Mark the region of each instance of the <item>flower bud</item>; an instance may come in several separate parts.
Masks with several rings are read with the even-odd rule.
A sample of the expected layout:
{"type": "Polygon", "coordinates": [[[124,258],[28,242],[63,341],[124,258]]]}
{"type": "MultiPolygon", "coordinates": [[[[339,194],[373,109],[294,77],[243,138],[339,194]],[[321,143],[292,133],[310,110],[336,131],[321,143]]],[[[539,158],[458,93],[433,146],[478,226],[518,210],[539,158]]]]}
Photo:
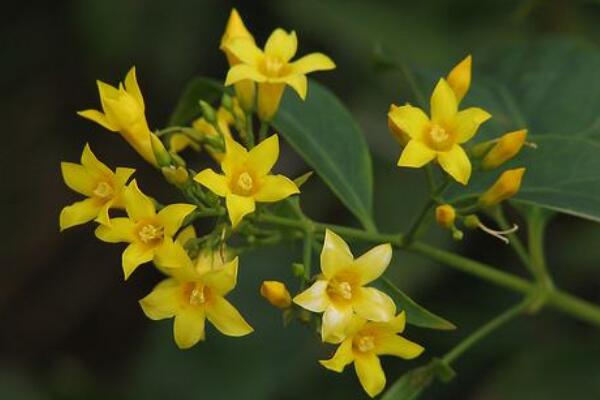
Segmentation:
{"type": "Polygon", "coordinates": [[[229,94],[225,93],[224,93],[221,99],[221,104],[223,108],[231,112],[233,109],[233,100],[231,96],[229,94]]]}
{"type": "Polygon", "coordinates": [[[478,229],[481,224],[480,220],[476,215],[472,214],[467,216],[466,216],[463,221],[465,226],[469,229],[478,229]]]}
{"type": "Polygon", "coordinates": [[[171,165],[171,157],[158,136],[153,133],[150,133],[150,138],[152,150],[157,163],[158,167],[163,167],[171,165]]]}
{"type": "Polygon", "coordinates": [[[494,169],[515,156],[520,150],[525,142],[527,134],[527,130],[523,129],[520,130],[504,134],[497,142],[487,154],[483,160],[481,165],[484,170],[494,169]]]}
{"type": "Polygon", "coordinates": [[[457,101],[460,102],[466,93],[469,89],[471,81],[471,72],[472,58],[470,54],[458,64],[454,67],[447,77],[447,81],[450,86],[455,94],[457,101]]]}
{"type": "Polygon", "coordinates": [[[437,207],[435,211],[436,222],[441,226],[448,229],[452,227],[456,218],[456,212],[454,208],[449,204],[444,204],[437,207]]]}
{"type": "Polygon", "coordinates": [[[278,308],[283,309],[288,308],[291,304],[291,297],[284,283],[277,281],[264,281],[261,286],[260,292],[263,297],[269,301],[269,303],[278,308]]]}
{"type": "Polygon", "coordinates": [[[185,184],[188,180],[189,175],[188,170],[180,166],[178,167],[172,166],[168,166],[161,168],[163,175],[168,182],[178,186],[185,184]]]}
{"type": "Polygon", "coordinates": [[[199,104],[200,106],[205,120],[212,124],[216,123],[217,120],[216,113],[213,107],[208,103],[200,99],[199,104]]]}
{"type": "Polygon", "coordinates": [[[518,168],[516,169],[508,170],[504,171],[498,179],[479,199],[479,204],[484,207],[489,207],[499,203],[515,195],[518,191],[521,185],[522,178],[526,168],[518,168]]]}

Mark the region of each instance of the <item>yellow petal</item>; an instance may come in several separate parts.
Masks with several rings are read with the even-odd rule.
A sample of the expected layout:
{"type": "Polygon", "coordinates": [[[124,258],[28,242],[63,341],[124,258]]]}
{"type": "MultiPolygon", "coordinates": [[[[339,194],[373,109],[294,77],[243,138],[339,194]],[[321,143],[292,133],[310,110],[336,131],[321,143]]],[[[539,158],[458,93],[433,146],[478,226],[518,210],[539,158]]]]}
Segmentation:
{"type": "Polygon", "coordinates": [[[96,237],[101,240],[108,243],[131,242],[135,241],[135,223],[127,218],[114,218],[110,220],[110,225],[101,225],[96,228],[95,233],[96,237]]]}
{"type": "Polygon", "coordinates": [[[93,176],[86,170],[84,166],[78,164],[67,162],[61,162],[61,171],[66,185],[74,191],[89,197],[92,196],[97,183],[93,176]]]}
{"type": "Polygon", "coordinates": [[[63,208],[60,214],[59,221],[60,231],[64,230],[68,228],[88,222],[94,219],[97,215],[103,204],[94,199],[86,199],[72,204],[63,208]]]}
{"type": "Polygon", "coordinates": [[[145,245],[140,242],[134,242],[129,244],[125,250],[122,255],[122,266],[125,280],[127,280],[131,274],[135,271],[139,265],[146,263],[152,260],[154,255],[153,249],[145,245]]]}
{"type": "Polygon", "coordinates": [[[274,134],[261,142],[248,153],[247,167],[252,170],[257,177],[261,177],[269,173],[279,157],[279,144],[278,135],[274,134]]]}
{"type": "Polygon", "coordinates": [[[278,111],[279,106],[285,87],[285,83],[272,83],[264,82],[258,84],[258,113],[260,121],[271,121],[278,111]]]}
{"type": "Polygon", "coordinates": [[[356,373],[363,388],[370,397],[374,397],[380,393],[384,389],[386,382],[386,378],[379,359],[374,353],[362,353],[357,357],[355,358],[354,363],[356,373]]]}
{"type": "Polygon", "coordinates": [[[154,249],[154,255],[153,259],[156,265],[162,268],[181,268],[186,267],[191,268],[192,262],[187,253],[181,244],[174,242],[172,238],[168,237],[164,237],[162,243],[154,249]]]}
{"type": "Polygon", "coordinates": [[[337,343],[341,342],[345,337],[345,331],[352,319],[353,313],[352,307],[344,305],[337,305],[330,303],[323,313],[321,334],[323,342],[337,343]]]}
{"type": "Polygon", "coordinates": [[[406,323],[406,315],[405,311],[402,311],[395,317],[390,321],[387,324],[390,329],[395,333],[400,333],[404,331],[406,323]]]}
{"type": "Polygon", "coordinates": [[[225,85],[228,86],[246,80],[257,82],[264,82],[266,78],[257,68],[251,65],[245,64],[237,64],[230,68],[227,74],[225,85]]]}
{"type": "Polygon", "coordinates": [[[211,169],[207,168],[195,175],[194,180],[199,183],[206,187],[214,193],[219,196],[223,197],[227,196],[230,192],[227,177],[223,175],[218,174],[211,169]]]}
{"type": "Polygon", "coordinates": [[[325,70],[330,70],[336,67],[335,63],[327,56],[321,53],[312,53],[302,57],[296,61],[291,64],[294,71],[299,74],[305,74],[316,71],[325,70]]]}
{"type": "Polygon", "coordinates": [[[392,107],[388,113],[388,117],[392,124],[411,138],[420,140],[424,135],[430,124],[429,118],[424,111],[419,108],[408,105],[397,107],[392,107]]]}
{"type": "Polygon", "coordinates": [[[240,196],[233,194],[228,194],[226,197],[226,206],[230,219],[233,228],[235,228],[243,218],[247,214],[254,212],[255,208],[255,202],[253,198],[249,197],[240,196]]]}
{"type": "Polygon", "coordinates": [[[425,165],[435,158],[436,152],[428,147],[422,142],[413,138],[408,143],[403,150],[397,164],[398,166],[403,167],[419,168],[425,165]]]}
{"type": "Polygon", "coordinates": [[[135,221],[140,221],[146,219],[152,218],[156,215],[155,206],[152,200],[144,194],[140,190],[135,179],[124,189],[124,197],[127,213],[130,218],[135,221]]]}
{"type": "Polygon", "coordinates": [[[285,77],[284,81],[295,90],[299,97],[303,100],[305,100],[307,91],[307,79],[305,75],[299,74],[291,75],[285,77]]]}
{"type": "Polygon", "coordinates": [[[438,153],[438,160],[442,168],[457,181],[464,185],[468,183],[471,173],[471,164],[469,159],[463,148],[458,145],[454,145],[449,151],[438,153]]]}
{"type": "Polygon", "coordinates": [[[321,365],[328,369],[336,372],[341,373],[347,365],[353,362],[352,341],[351,339],[347,339],[342,342],[331,359],[319,361],[321,365]]]}
{"type": "Polygon", "coordinates": [[[396,314],[396,306],[393,300],[386,294],[374,288],[363,288],[358,288],[356,295],[353,296],[352,301],[352,306],[357,315],[363,318],[371,321],[384,322],[391,321],[396,314]]]}
{"type": "Polygon", "coordinates": [[[91,109],[80,111],[76,113],[82,117],[97,123],[102,126],[108,130],[113,132],[117,132],[118,128],[115,124],[108,120],[105,114],[104,114],[99,111],[91,109]]]}
{"type": "Polygon", "coordinates": [[[375,247],[356,259],[354,262],[353,268],[357,273],[359,277],[361,286],[371,282],[380,277],[389,265],[392,257],[392,248],[390,244],[383,244],[375,247]]]}
{"type": "Polygon", "coordinates": [[[238,266],[239,260],[237,256],[234,259],[221,267],[213,270],[203,275],[202,280],[206,286],[210,287],[213,291],[222,296],[231,291],[236,286],[237,280],[238,266]]]}
{"type": "Polygon", "coordinates": [[[121,187],[125,186],[125,185],[131,176],[135,171],[136,170],[131,168],[117,167],[115,173],[115,178],[119,186],[121,187]]]}
{"type": "Polygon", "coordinates": [[[442,77],[439,81],[435,88],[430,100],[431,114],[431,120],[439,124],[445,124],[449,123],[457,112],[457,104],[456,97],[452,89],[442,77]]]}
{"type": "Polygon", "coordinates": [[[113,206],[114,202],[113,200],[110,200],[106,202],[99,208],[95,221],[101,224],[102,225],[110,225],[110,220],[109,209],[113,206]]]}
{"type": "Polygon", "coordinates": [[[379,338],[376,342],[375,352],[379,355],[390,355],[406,359],[413,359],[419,356],[424,351],[423,347],[398,335],[386,335],[379,338]]]}
{"type": "Polygon", "coordinates": [[[345,241],[331,230],[327,229],[325,235],[322,251],[320,257],[321,269],[325,277],[329,279],[333,278],[339,271],[346,269],[352,265],[354,259],[350,249],[345,241]]]}
{"type": "Polygon", "coordinates": [[[471,71],[472,59],[471,55],[469,55],[454,67],[447,77],[448,83],[453,90],[455,94],[457,101],[460,102],[469,89],[471,80],[471,71]]]}
{"type": "Polygon", "coordinates": [[[253,37],[246,27],[241,17],[234,7],[231,11],[230,16],[227,22],[226,26],[225,31],[221,39],[220,48],[224,50],[224,46],[236,38],[245,38],[254,41],[253,37]]]}
{"type": "Polygon", "coordinates": [[[226,151],[225,156],[221,164],[221,168],[224,173],[229,177],[233,175],[239,167],[243,166],[246,162],[248,158],[248,153],[246,149],[240,144],[232,138],[225,136],[225,147],[226,151]]]}
{"type": "Polygon", "coordinates": [[[288,178],[282,175],[269,175],[262,178],[260,188],[254,196],[257,202],[275,202],[286,198],[294,194],[301,193],[295,183],[288,178]]]}
{"type": "Polygon", "coordinates": [[[106,106],[105,101],[108,99],[115,99],[119,98],[120,94],[118,89],[108,84],[98,80],[96,82],[98,88],[100,100],[102,105],[103,110],[106,112],[106,106]]]}
{"type": "Polygon", "coordinates": [[[185,245],[189,240],[194,239],[197,237],[195,229],[193,225],[190,225],[180,231],[176,238],[176,242],[177,242],[183,246],[185,246],[185,245]]]}
{"type": "Polygon", "coordinates": [[[145,107],[144,100],[140,89],[137,81],[135,65],[129,71],[126,76],[124,83],[126,91],[138,102],[142,111],[144,111],[145,107]]]}
{"type": "Polygon", "coordinates": [[[306,309],[318,313],[324,312],[329,304],[329,298],[326,291],[328,286],[328,281],[322,280],[318,280],[310,286],[310,287],[294,297],[293,302],[306,309]]]}
{"type": "Polygon", "coordinates": [[[140,306],[147,317],[153,320],[159,320],[173,317],[176,313],[180,306],[181,292],[181,287],[179,283],[173,279],[165,279],[155,286],[151,293],[150,293],[139,301],[140,306]]]}
{"type": "Polygon", "coordinates": [[[174,326],[173,329],[175,342],[180,349],[187,349],[193,346],[205,338],[205,317],[203,309],[198,307],[187,307],[175,316],[174,326]]]}
{"type": "Polygon", "coordinates": [[[177,231],[181,226],[185,218],[196,209],[195,205],[179,203],[166,206],[159,211],[157,217],[164,229],[165,236],[174,236],[177,231]]]}
{"type": "Polygon", "coordinates": [[[239,37],[233,39],[225,45],[225,49],[230,52],[238,59],[242,62],[249,65],[256,66],[260,63],[264,56],[262,51],[257,47],[253,40],[247,38],[243,38],[239,37]]]}
{"type": "Polygon", "coordinates": [[[458,138],[458,143],[463,143],[471,139],[475,135],[481,124],[488,120],[491,116],[490,114],[481,108],[472,107],[461,111],[456,114],[455,120],[454,125],[455,123],[454,129],[458,138]]]}
{"type": "Polygon", "coordinates": [[[90,172],[97,176],[112,176],[113,172],[104,164],[98,160],[91,150],[90,146],[86,143],[83,151],[81,157],[81,164],[90,172]]]}
{"type": "Polygon", "coordinates": [[[289,34],[281,28],[277,28],[269,37],[265,45],[265,56],[276,58],[284,62],[289,61],[295,54],[297,50],[297,37],[295,31],[290,32],[289,34]]]}
{"type": "Polygon", "coordinates": [[[253,328],[247,323],[235,307],[222,297],[216,294],[206,306],[206,315],[209,321],[222,333],[229,336],[243,336],[253,332],[253,328]]]}

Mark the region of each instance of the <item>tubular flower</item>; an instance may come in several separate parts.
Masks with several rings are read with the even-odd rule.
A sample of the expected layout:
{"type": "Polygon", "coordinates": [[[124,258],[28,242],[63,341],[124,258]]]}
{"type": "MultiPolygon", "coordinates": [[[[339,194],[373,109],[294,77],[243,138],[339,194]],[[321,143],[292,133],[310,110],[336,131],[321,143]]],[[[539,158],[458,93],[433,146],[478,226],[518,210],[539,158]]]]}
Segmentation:
{"type": "Polygon", "coordinates": [[[335,65],[331,59],[322,53],[313,53],[305,56],[294,62],[290,62],[297,50],[297,38],[295,32],[288,33],[282,29],[278,28],[271,34],[266,43],[264,51],[258,48],[253,41],[245,39],[235,39],[226,45],[227,49],[240,60],[239,64],[232,66],[227,74],[226,85],[231,85],[243,80],[251,80],[258,83],[258,114],[260,119],[264,121],[270,121],[274,116],[277,110],[286,85],[291,86],[304,101],[307,91],[307,81],[306,74],[314,71],[335,69],[335,65]]]}
{"type": "Polygon", "coordinates": [[[231,291],[236,285],[238,268],[238,257],[224,264],[218,254],[203,255],[194,262],[186,255],[181,260],[180,268],[172,269],[166,271],[169,277],[158,284],[150,294],[139,301],[144,312],[150,319],[155,320],[174,318],[173,330],[175,342],[180,349],[188,349],[205,338],[205,320],[207,319],[222,333],[229,336],[243,336],[253,332],[253,328],[247,323],[234,306],[225,299],[225,295],[231,291]]]}
{"type": "MultiPolygon", "coordinates": [[[[221,39],[220,48],[225,54],[230,67],[240,64],[238,57],[229,50],[227,46],[235,40],[246,40],[253,45],[255,44],[254,38],[245,25],[241,17],[235,8],[232,10],[223,35],[221,39]]],[[[246,111],[250,111],[254,108],[256,86],[253,80],[247,79],[243,79],[234,84],[236,95],[240,102],[241,107],[246,111]]]]}
{"type": "Polygon", "coordinates": [[[390,321],[395,315],[396,307],[392,299],[384,293],[374,288],[364,286],[381,276],[391,261],[392,251],[390,244],[378,245],[358,258],[354,258],[347,244],[334,232],[327,230],[325,236],[323,248],[320,256],[322,273],[311,287],[298,295],[293,299],[295,303],[308,310],[319,313],[323,312],[322,325],[322,340],[330,342],[340,342],[344,337],[344,332],[351,320],[354,313],[365,319],[380,322],[390,321]]]}
{"type": "Polygon", "coordinates": [[[62,162],[61,167],[63,178],[69,188],[87,197],[86,199],[77,202],[63,208],[60,214],[59,223],[61,231],[68,228],[88,222],[94,219],[102,224],[108,224],[110,219],[108,212],[110,208],[124,208],[122,193],[127,182],[135,170],[134,169],[118,167],[114,172],[95,157],[88,144],[86,144],[81,155],[81,164],[62,162]]]}
{"type": "Polygon", "coordinates": [[[404,330],[406,321],[405,313],[403,311],[387,323],[375,322],[370,322],[355,316],[350,323],[346,332],[346,338],[342,341],[332,359],[319,361],[323,366],[335,372],[342,372],[347,365],[353,363],[357,375],[362,386],[370,397],[374,397],[384,389],[386,382],[386,378],[379,359],[380,355],[389,355],[407,359],[413,359],[419,356],[423,351],[423,347],[400,336],[404,330]]]}
{"type": "Polygon", "coordinates": [[[403,150],[397,166],[419,168],[436,159],[444,170],[457,181],[466,186],[471,174],[471,163],[465,151],[460,145],[471,139],[476,133],[480,125],[491,117],[489,113],[479,108],[474,107],[459,111],[457,98],[452,88],[444,79],[440,79],[431,96],[431,119],[419,108],[407,105],[394,108],[389,112],[388,117],[395,126],[410,138],[403,150]]]}
{"type": "Polygon", "coordinates": [[[225,137],[225,143],[226,153],[221,164],[223,175],[218,174],[211,169],[206,169],[197,174],[194,179],[217,195],[226,198],[226,206],[232,225],[235,229],[244,216],[255,211],[255,202],[276,202],[300,192],[293,181],[282,175],[271,175],[270,171],[279,157],[279,144],[277,135],[272,135],[248,152],[245,148],[230,137],[225,137]]]}
{"type": "Polygon", "coordinates": [[[484,207],[490,207],[512,197],[519,191],[524,173],[526,169],[524,168],[513,169],[504,171],[498,179],[479,199],[479,204],[484,207]]]}
{"type": "Polygon", "coordinates": [[[451,70],[447,77],[447,82],[454,92],[457,101],[459,104],[470,88],[471,78],[472,57],[469,55],[464,59],[451,70]]]}
{"type": "Polygon", "coordinates": [[[176,268],[181,266],[181,260],[188,256],[180,244],[173,241],[173,237],[181,225],[185,217],[194,210],[197,206],[186,204],[174,204],[166,206],[157,213],[153,201],[140,191],[134,179],[123,192],[126,212],[129,217],[112,218],[109,225],[99,225],[95,233],[100,240],[111,243],[125,242],[130,243],[122,255],[122,265],[126,280],[139,265],[153,260],[157,265],[167,268],[176,268]]]}
{"type": "Polygon", "coordinates": [[[91,109],[77,112],[79,115],[95,122],[113,132],[120,132],[123,137],[145,160],[155,166],[157,165],[152,148],[150,138],[150,130],[146,121],[144,100],[137,81],[135,67],[132,67],[127,74],[124,83],[120,83],[117,88],[100,81],[97,82],[103,112],[91,109]]]}
{"type": "Polygon", "coordinates": [[[491,149],[486,155],[482,161],[482,169],[494,169],[511,159],[518,154],[525,142],[527,135],[527,129],[523,129],[504,134],[491,149]]]}

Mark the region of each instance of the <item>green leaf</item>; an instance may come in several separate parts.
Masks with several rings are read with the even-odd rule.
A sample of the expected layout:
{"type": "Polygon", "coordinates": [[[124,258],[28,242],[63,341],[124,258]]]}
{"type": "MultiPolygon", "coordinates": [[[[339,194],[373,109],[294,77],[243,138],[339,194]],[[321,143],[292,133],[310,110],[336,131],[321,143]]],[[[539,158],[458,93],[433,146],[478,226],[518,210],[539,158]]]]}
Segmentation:
{"type": "Polygon", "coordinates": [[[200,99],[210,103],[218,100],[226,90],[220,82],[206,77],[196,77],[187,84],[169,120],[169,126],[180,126],[188,124],[194,119],[201,115],[201,109],[198,103],[200,99]]]}
{"type": "Polygon", "coordinates": [[[307,162],[342,202],[360,221],[369,230],[375,226],[372,219],[372,193],[373,189],[372,164],[367,142],[357,124],[349,112],[334,94],[316,82],[310,81],[307,99],[303,102],[292,90],[286,90],[279,110],[273,122],[275,128],[307,162]]]}
{"type": "Polygon", "coordinates": [[[408,323],[417,326],[425,328],[441,330],[452,330],[457,329],[455,325],[441,317],[437,316],[418,304],[402,291],[387,278],[381,278],[377,283],[383,288],[406,313],[408,323]]]}
{"type": "Polygon", "coordinates": [[[384,394],[381,398],[381,400],[417,400],[421,394],[434,380],[435,370],[430,364],[426,366],[417,368],[410,371],[398,379],[384,394]]]}

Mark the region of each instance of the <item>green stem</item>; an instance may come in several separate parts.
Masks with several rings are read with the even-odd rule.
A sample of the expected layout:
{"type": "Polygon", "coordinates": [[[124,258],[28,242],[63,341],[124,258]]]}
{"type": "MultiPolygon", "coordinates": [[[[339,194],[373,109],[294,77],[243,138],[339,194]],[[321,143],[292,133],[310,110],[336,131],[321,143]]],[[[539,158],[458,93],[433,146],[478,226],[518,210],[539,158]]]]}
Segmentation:
{"type": "Polygon", "coordinates": [[[265,139],[269,125],[267,122],[263,121],[261,121],[260,128],[259,127],[258,141],[261,142],[265,139]]]}
{"type": "MultiPolygon", "coordinates": [[[[516,233],[512,233],[507,235],[510,244],[513,249],[525,267],[531,270],[530,263],[530,258],[528,253],[525,247],[516,233]]],[[[512,228],[512,227],[508,222],[502,209],[501,205],[497,205],[492,212],[492,216],[496,221],[501,229],[506,230],[512,228]]]]}
{"type": "Polygon", "coordinates": [[[554,286],[546,265],[543,243],[545,228],[546,228],[547,220],[541,209],[536,207],[532,209],[527,219],[528,223],[528,242],[530,259],[529,259],[532,272],[540,284],[547,289],[551,290],[554,286]]]}
{"type": "Polygon", "coordinates": [[[250,149],[254,147],[254,142],[255,142],[253,126],[252,113],[248,112],[247,114],[246,112],[246,133],[245,138],[246,146],[249,150],[250,149]]]}
{"type": "Polygon", "coordinates": [[[449,179],[445,178],[443,182],[435,189],[431,191],[429,199],[405,235],[405,243],[410,244],[418,235],[424,224],[427,219],[428,214],[430,213],[437,204],[438,196],[442,194],[451,183],[449,179]]]}
{"type": "Polygon", "coordinates": [[[467,350],[493,332],[511,320],[524,312],[529,304],[530,300],[527,299],[511,307],[482,326],[464,339],[456,346],[449,351],[442,359],[447,364],[451,364],[467,350]]]}

